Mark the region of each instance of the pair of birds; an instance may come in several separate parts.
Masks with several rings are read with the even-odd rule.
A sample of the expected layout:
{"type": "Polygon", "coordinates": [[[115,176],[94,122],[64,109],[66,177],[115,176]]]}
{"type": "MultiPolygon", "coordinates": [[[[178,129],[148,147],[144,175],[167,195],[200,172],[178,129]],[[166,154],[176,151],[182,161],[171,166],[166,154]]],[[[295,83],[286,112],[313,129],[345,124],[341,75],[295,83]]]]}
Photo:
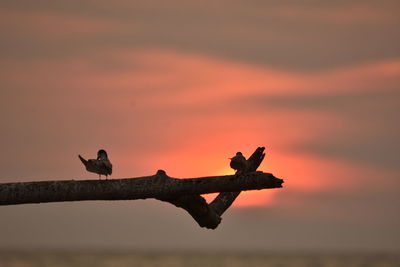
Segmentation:
{"type": "MultiPolygon", "coordinates": [[[[84,165],[87,171],[95,173],[99,175],[99,179],[101,179],[101,175],[105,175],[107,180],[108,175],[112,175],[112,165],[108,157],[107,153],[104,149],[100,149],[97,154],[97,159],[92,159],[86,160],[80,155],[78,155],[79,158],[84,165]]],[[[231,168],[237,171],[237,175],[238,174],[245,172],[248,167],[248,163],[246,159],[241,152],[237,152],[235,156],[231,158],[230,165],[231,168]]]]}

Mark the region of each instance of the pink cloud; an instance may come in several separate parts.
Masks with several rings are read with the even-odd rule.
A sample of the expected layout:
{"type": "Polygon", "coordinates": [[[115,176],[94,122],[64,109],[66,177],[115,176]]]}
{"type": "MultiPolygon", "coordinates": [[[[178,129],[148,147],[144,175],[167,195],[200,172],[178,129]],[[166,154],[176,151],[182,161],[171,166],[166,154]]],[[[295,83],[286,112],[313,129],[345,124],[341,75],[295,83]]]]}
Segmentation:
{"type": "Polygon", "coordinates": [[[321,22],[345,25],[352,24],[361,24],[390,23],[394,23],[398,21],[398,18],[396,10],[397,6],[390,9],[381,5],[375,7],[371,4],[359,3],[349,3],[342,6],[337,6],[329,8],[323,7],[317,5],[312,7],[308,6],[304,7],[294,6],[281,6],[274,8],[274,12],[275,16],[286,18],[299,19],[313,21],[321,23],[321,22]]]}
{"type": "MultiPolygon", "coordinates": [[[[113,141],[116,166],[115,176],[144,175],[153,173],[159,168],[165,169],[170,176],[179,177],[203,176],[230,173],[228,157],[240,150],[248,156],[259,145],[267,146],[267,157],[260,170],[269,171],[286,180],[285,188],[298,192],[319,192],[337,190],[356,190],[359,182],[360,173],[372,180],[370,169],[331,159],[320,159],[292,151],[291,146],[300,142],[319,138],[342,121],[335,116],[307,111],[284,110],[265,112],[233,105],[231,100],[254,95],[307,95],[370,91],[379,88],[392,88],[399,84],[400,59],[395,59],[354,66],[349,66],[325,71],[297,72],[168,50],[139,50],[97,51],[82,58],[74,58],[63,61],[48,61],[25,63],[14,62],[0,68],[6,73],[4,81],[9,86],[19,88],[19,93],[12,92],[5,98],[9,100],[3,107],[15,112],[19,108],[23,111],[33,108],[38,110],[36,115],[45,121],[54,116],[50,121],[57,121],[58,116],[63,116],[63,124],[67,128],[85,128],[88,122],[78,115],[93,114],[95,121],[90,120],[90,131],[97,133],[96,142],[113,141]],[[116,68],[106,67],[111,61],[116,68]],[[96,121],[100,117],[108,125],[96,121]]],[[[254,194],[255,199],[241,197],[237,205],[272,204],[274,199],[267,192],[254,194]]],[[[29,124],[29,117],[20,119],[24,126],[37,127],[29,124]]]]}
{"type": "MultiPolygon", "coordinates": [[[[0,12],[0,28],[4,36],[8,38],[15,38],[19,36],[25,37],[53,39],[55,38],[64,39],[70,39],[70,38],[94,36],[107,33],[107,34],[120,33],[127,30],[126,24],[113,20],[102,18],[66,14],[49,11],[18,11],[11,9],[2,9],[0,12]]],[[[129,25],[129,31],[131,32],[135,31],[133,25],[129,25]]]]}

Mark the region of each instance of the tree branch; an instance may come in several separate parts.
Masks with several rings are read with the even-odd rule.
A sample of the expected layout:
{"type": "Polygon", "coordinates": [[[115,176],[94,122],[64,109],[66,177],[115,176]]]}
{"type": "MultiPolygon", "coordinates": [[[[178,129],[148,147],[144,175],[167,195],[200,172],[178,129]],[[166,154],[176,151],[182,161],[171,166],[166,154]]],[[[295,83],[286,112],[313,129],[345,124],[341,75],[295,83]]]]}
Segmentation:
{"type": "Polygon", "coordinates": [[[76,180],[6,183],[0,184],[0,205],[7,205],[71,201],[96,200],[129,200],[153,198],[170,203],[187,211],[201,227],[214,229],[221,223],[221,216],[234,201],[241,191],[248,190],[256,190],[282,187],[283,180],[275,177],[271,173],[255,172],[265,155],[263,147],[259,147],[248,160],[248,169],[241,174],[221,176],[214,176],[198,178],[178,179],[170,177],[163,170],[159,170],[155,175],[151,176],[135,178],[100,180],[76,180]],[[209,205],[200,194],[221,192],[209,205]]]}
{"type": "Polygon", "coordinates": [[[7,183],[0,184],[0,205],[7,205],[33,203],[60,202],[67,201],[98,200],[130,200],[151,198],[162,199],[162,200],[171,199],[184,195],[202,194],[220,192],[243,190],[249,190],[281,187],[282,180],[275,178],[272,174],[259,172],[251,173],[239,176],[232,175],[196,178],[184,179],[178,179],[167,176],[164,171],[158,171],[156,175],[146,177],[122,179],[96,180],[73,180],[7,183]]]}

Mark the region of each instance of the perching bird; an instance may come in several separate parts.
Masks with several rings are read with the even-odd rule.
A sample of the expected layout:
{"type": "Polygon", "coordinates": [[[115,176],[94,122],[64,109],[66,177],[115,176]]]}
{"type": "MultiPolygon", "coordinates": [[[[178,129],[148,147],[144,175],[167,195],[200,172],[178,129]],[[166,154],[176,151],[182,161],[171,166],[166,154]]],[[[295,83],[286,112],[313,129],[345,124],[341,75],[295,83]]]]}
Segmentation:
{"type": "Polygon", "coordinates": [[[85,159],[80,155],[78,155],[79,158],[85,166],[87,171],[99,174],[99,179],[101,179],[101,175],[105,175],[107,180],[107,176],[112,174],[112,165],[109,159],[108,158],[106,150],[100,149],[97,154],[97,159],[91,159],[87,160],[85,159]]]}
{"type": "Polygon", "coordinates": [[[231,158],[229,159],[231,159],[230,163],[230,167],[235,170],[237,170],[237,174],[244,173],[242,172],[246,171],[248,163],[247,163],[246,159],[242,154],[241,152],[237,152],[235,156],[231,158]]]}

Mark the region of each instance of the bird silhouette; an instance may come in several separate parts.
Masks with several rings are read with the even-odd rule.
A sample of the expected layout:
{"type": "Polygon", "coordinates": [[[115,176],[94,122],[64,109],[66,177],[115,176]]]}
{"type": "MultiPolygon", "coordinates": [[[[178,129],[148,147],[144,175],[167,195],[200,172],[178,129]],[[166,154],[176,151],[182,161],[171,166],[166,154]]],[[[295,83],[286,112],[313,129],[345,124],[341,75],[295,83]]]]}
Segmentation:
{"type": "Polygon", "coordinates": [[[97,153],[97,159],[91,159],[87,160],[85,159],[80,155],[78,155],[79,158],[84,165],[87,171],[99,174],[99,179],[101,179],[101,175],[105,175],[107,180],[107,176],[112,174],[112,165],[108,157],[107,153],[104,149],[100,149],[97,153]]]}
{"type": "Polygon", "coordinates": [[[246,159],[241,152],[237,152],[235,156],[231,158],[230,165],[231,168],[237,171],[237,172],[235,173],[240,174],[246,171],[248,163],[246,159]]]}

